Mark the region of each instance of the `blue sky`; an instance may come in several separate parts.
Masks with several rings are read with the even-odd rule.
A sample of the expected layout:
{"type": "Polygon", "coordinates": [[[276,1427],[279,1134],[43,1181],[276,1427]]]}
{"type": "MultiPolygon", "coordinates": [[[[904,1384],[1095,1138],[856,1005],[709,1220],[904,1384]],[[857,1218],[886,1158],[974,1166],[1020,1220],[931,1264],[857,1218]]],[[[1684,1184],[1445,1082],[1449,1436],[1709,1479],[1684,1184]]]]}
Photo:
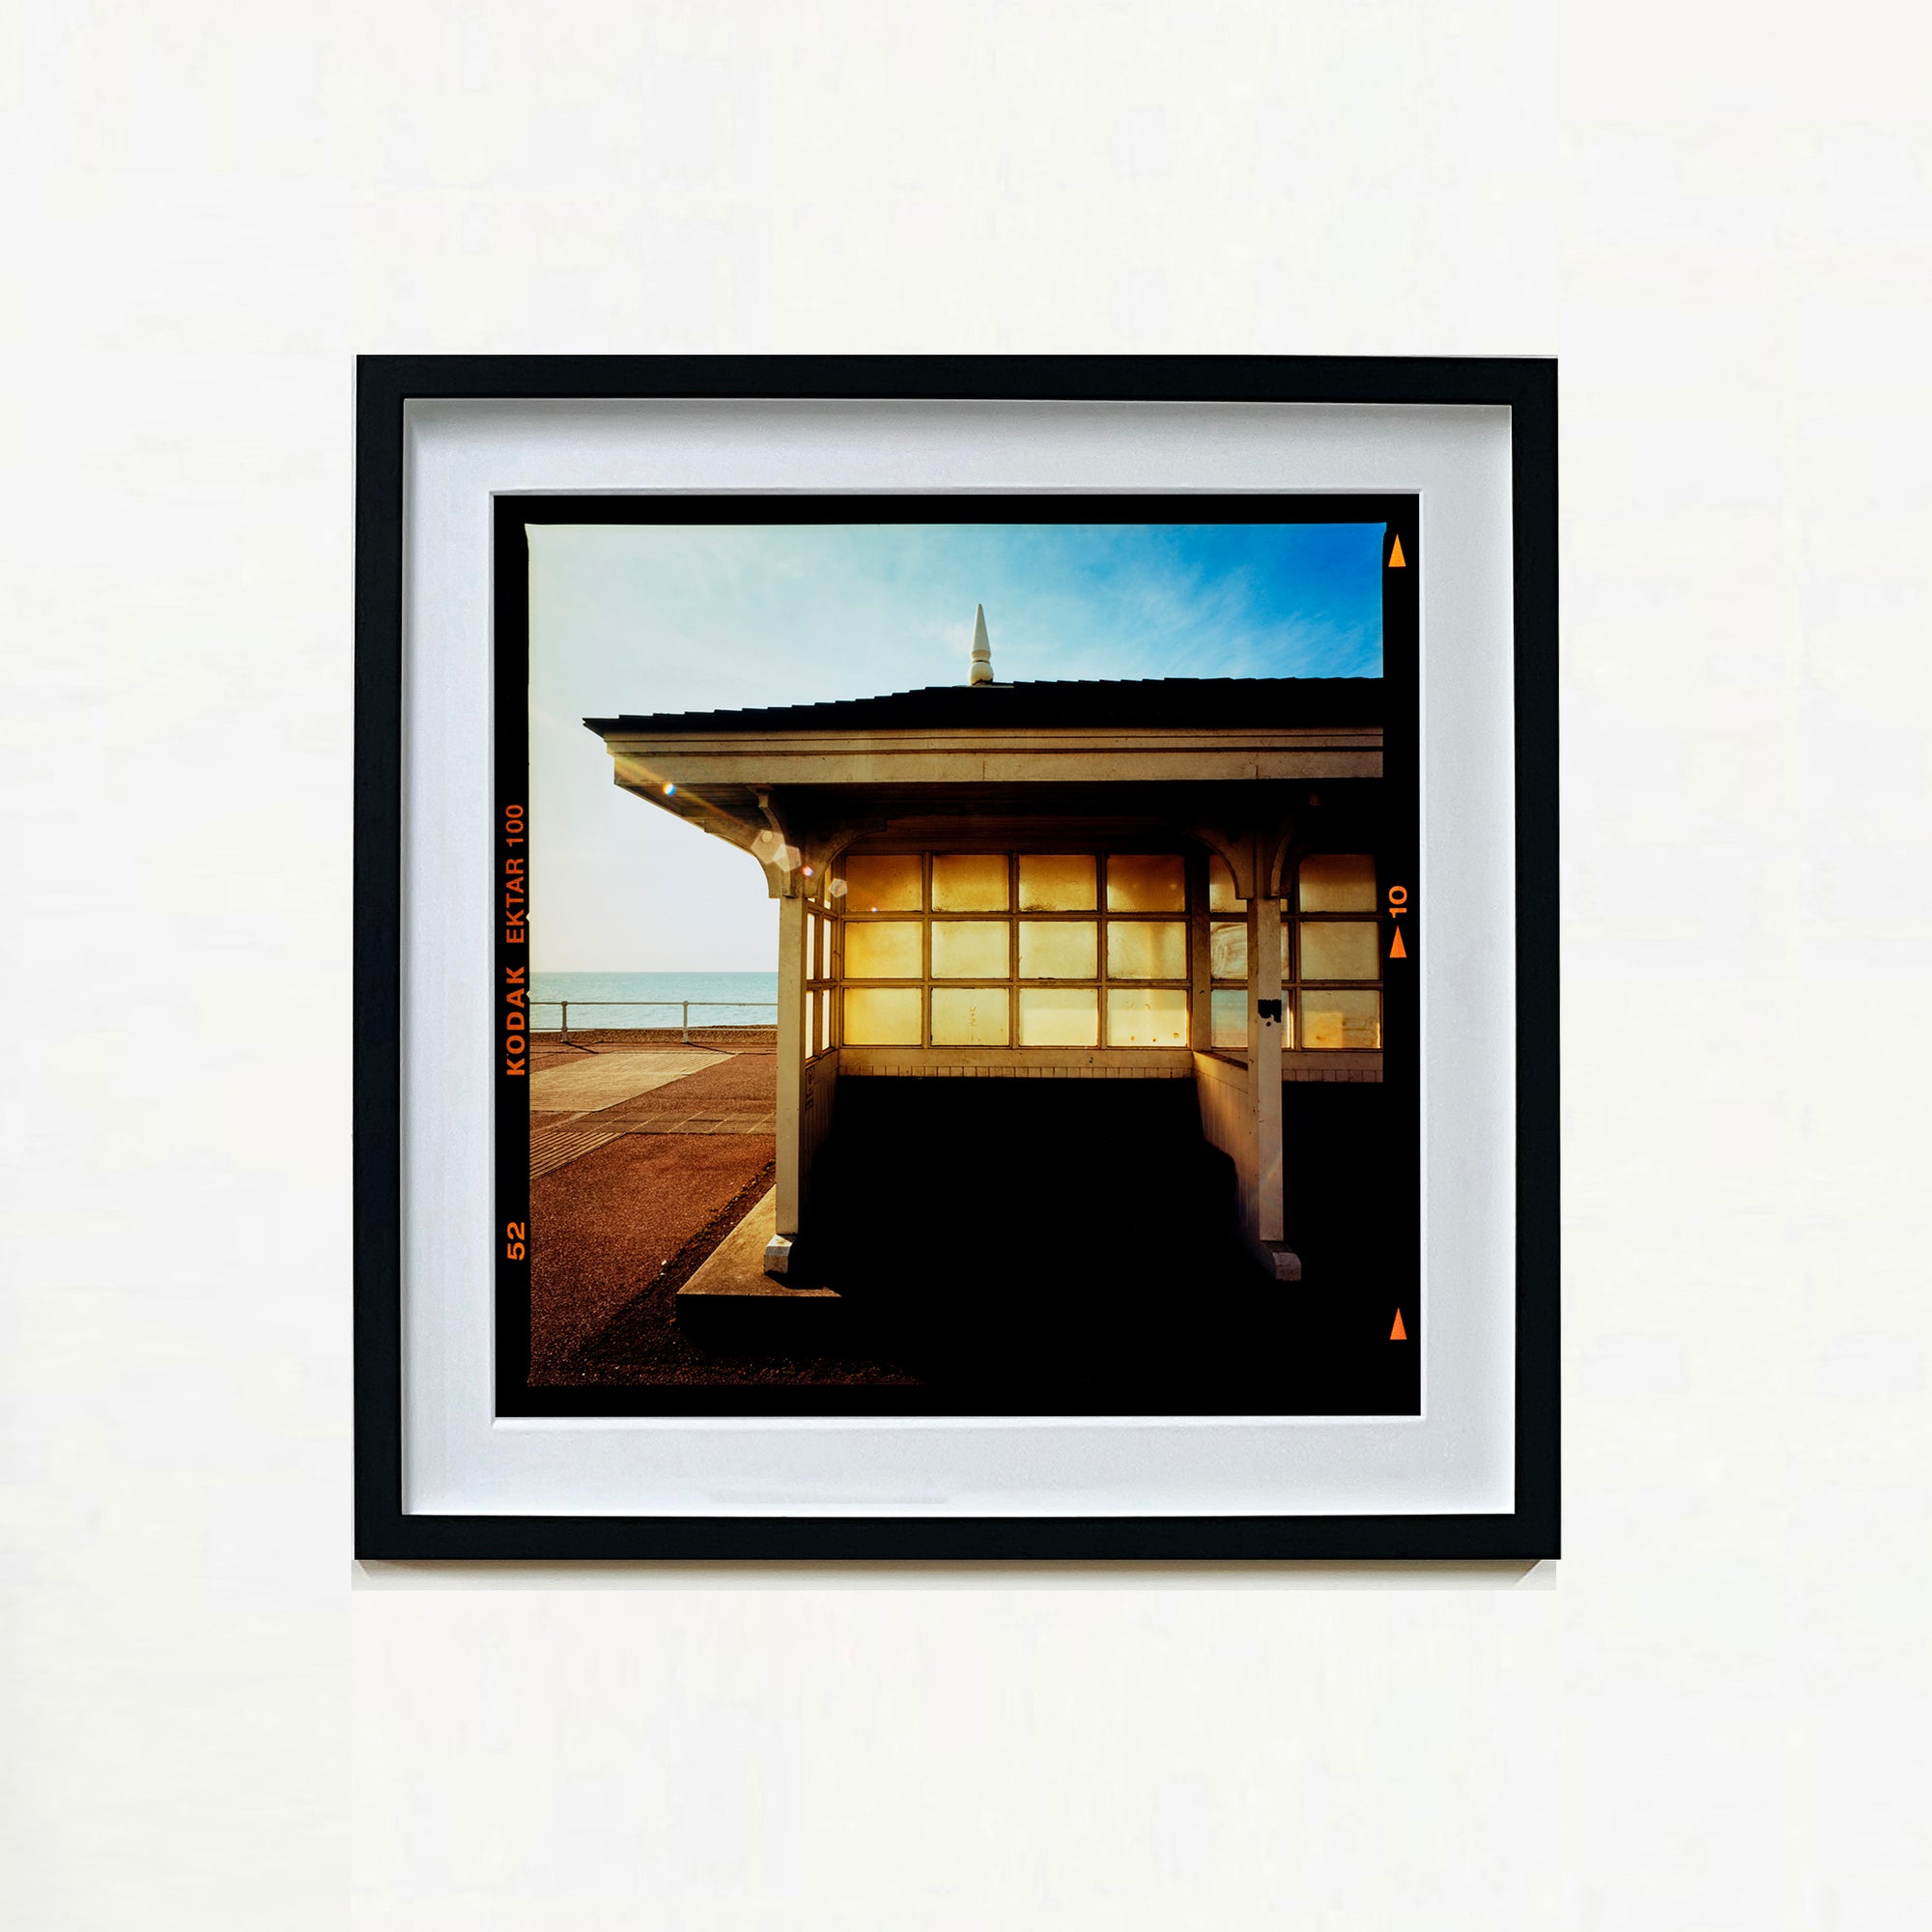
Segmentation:
{"type": "Polygon", "coordinates": [[[581,724],[585,716],[801,702],[965,681],[975,605],[984,604],[998,681],[1109,677],[1380,675],[1380,526],[1062,526],[1023,525],[536,526],[531,536],[531,781],[534,963],[544,971],[771,970],[777,922],[752,860],[614,789],[603,744],[581,724]]]}

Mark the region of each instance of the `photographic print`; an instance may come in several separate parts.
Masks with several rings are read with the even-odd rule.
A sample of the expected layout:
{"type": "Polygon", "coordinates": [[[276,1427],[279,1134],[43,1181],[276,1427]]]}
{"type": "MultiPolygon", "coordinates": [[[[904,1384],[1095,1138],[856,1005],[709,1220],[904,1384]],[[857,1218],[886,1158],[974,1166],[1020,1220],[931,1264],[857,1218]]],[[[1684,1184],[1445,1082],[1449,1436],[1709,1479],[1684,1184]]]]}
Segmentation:
{"type": "Polygon", "coordinates": [[[1417,962],[1428,937],[1419,883],[1417,613],[1424,556],[1415,496],[497,497],[494,821],[501,882],[496,1028],[497,1412],[511,1416],[1416,1416],[1423,1404],[1417,962]]]}

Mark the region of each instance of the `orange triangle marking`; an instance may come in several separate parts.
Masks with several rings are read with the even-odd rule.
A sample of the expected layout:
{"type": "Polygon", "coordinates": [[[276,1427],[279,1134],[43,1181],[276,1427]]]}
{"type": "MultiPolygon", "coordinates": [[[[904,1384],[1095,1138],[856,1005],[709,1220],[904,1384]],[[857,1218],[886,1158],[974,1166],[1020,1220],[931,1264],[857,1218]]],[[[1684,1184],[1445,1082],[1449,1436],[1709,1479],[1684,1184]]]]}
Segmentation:
{"type": "Polygon", "coordinates": [[[1408,1339],[1402,1316],[1400,1309],[1398,1308],[1389,1339],[1393,1341],[1401,1341],[1408,1339]]]}
{"type": "Polygon", "coordinates": [[[1392,569],[1406,567],[1406,560],[1398,533],[1394,539],[1387,566],[1392,569]]]}
{"type": "Polygon", "coordinates": [[[1400,928],[1397,928],[1394,933],[1389,958],[1406,958],[1406,950],[1405,946],[1400,928]]]}

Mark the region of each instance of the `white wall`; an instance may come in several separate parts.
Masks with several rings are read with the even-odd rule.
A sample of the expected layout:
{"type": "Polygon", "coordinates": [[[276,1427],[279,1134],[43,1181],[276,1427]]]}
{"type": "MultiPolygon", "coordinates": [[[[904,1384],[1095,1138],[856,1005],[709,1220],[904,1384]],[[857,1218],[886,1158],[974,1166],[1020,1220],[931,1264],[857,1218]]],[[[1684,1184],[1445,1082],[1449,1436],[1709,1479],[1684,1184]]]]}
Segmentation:
{"type": "Polygon", "coordinates": [[[73,4],[12,15],[4,744],[13,1046],[4,1118],[5,1690],[0,1842],[12,1923],[38,1932],[341,1926],[394,1932],[890,1927],[1898,1927],[1922,1915],[1928,1495],[1926,1315],[1928,699],[1927,30],[1916,9],[1518,4],[73,4]],[[355,1573],[348,1561],[347,1029],[352,352],[780,350],[1551,352],[1565,356],[1569,1556],[1540,1572],[355,1573]]]}

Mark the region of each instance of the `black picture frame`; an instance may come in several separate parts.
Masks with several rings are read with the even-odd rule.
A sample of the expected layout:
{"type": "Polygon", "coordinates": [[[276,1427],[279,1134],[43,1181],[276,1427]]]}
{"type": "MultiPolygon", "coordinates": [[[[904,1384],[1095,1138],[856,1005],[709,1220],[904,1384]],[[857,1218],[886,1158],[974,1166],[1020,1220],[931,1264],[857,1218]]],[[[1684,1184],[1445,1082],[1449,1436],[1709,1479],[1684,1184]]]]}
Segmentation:
{"type": "Polygon", "coordinates": [[[879,1561],[1533,1560],[1557,1556],[1560,1539],[1557,742],[1556,363],[1543,358],[1003,356],[378,356],[358,358],[356,401],[355,940],[355,1554],[360,1559],[879,1561]],[[1500,406],[1511,411],[1516,897],[1516,1226],[1514,1508],[1507,1513],[1350,1516],[900,1518],[431,1515],[403,1510],[402,1079],[405,406],[418,399],[639,399],[1273,402],[1277,403],[1500,406]]]}

